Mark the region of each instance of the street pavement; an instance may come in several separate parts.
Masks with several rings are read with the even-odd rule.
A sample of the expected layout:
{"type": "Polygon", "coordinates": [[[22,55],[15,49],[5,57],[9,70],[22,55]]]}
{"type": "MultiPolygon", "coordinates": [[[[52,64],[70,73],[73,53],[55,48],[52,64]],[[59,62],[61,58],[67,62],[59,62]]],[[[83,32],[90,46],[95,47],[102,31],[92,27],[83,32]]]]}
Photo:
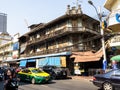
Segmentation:
{"type": "Polygon", "coordinates": [[[80,80],[82,81],[78,80],[74,80],[70,79],[71,80],[53,80],[51,83],[47,84],[34,84],[36,85],[30,84],[24,84],[18,88],[20,89],[18,90],[97,90],[99,89],[91,84],[93,83],[89,83],[91,82],[80,80]]]}
{"type": "MultiPolygon", "coordinates": [[[[54,80],[49,83],[43,84],[32,84],[29,82],[20,82],[19,89],[17,90],[101,90],[101,89],[93,85],[92,82],[89,81],[92,80],[92,77],[80,76],[72,76],[67,79],[64,79],[54,80]]],[[[3,81],[0,81],[0,90],[3,90],[3,81]]],[[[120,89],[115,89],[118,90],[120,89]]]]}
{"type": "MultiPolygon", "coordinates": [[[[19,90],[99,90],[99,88],[94,86],[89,80],[90,79],[86,79],[81,77],[78,77],[74,78],[76,77],[71,77],[71,80],[70,78],[68,79],[57,80],[53,80],[52,82],[44,84],[32,84],[28,82],[20,82],[19,90]]],[[[0,90],[4,90],[2,89],[3,85],[3,82],[0,82],[0,90]]]]}

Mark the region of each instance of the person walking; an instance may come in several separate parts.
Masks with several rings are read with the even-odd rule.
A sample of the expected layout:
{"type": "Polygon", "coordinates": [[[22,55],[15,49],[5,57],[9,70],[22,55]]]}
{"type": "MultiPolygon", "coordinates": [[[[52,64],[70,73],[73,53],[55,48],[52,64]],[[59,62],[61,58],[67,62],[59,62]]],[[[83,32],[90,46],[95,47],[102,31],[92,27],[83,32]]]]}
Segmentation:
{"type": "Polygon", "coordinates": [[[14,69],[12,68],[13,69],[9,68],[8,68],[5,73],[4,76],[4,90],[17,90],[18,89],[18,85],[16,85],[17,83],[18,82],[16,73],[14,69]],[[16,82],[16,83],[13,87],[11,84],[12,82],[16,82]]]}

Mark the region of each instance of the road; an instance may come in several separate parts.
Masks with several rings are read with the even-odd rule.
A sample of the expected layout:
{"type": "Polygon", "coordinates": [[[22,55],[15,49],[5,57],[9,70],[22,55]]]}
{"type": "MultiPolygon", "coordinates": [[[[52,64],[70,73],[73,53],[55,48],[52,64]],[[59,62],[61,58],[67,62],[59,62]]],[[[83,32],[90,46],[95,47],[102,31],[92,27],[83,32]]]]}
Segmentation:
{"type": "MultiPolygon", "coordinates": [[[[53,80],[52,82],[45,84],[36,84],[34,85],[27,82],[28,83],[24,82],[26,83],[22,82],[20,82],[19,90],[99,90],[99,88],[94,86],[92,83],[87,80],[81,79],[78,80],[74,79],[76,80],[70,79],[66,79],[64,80],[53,80]]],[[[0,90],[2,90],[3,82],[0,82],[0,90]]]]}

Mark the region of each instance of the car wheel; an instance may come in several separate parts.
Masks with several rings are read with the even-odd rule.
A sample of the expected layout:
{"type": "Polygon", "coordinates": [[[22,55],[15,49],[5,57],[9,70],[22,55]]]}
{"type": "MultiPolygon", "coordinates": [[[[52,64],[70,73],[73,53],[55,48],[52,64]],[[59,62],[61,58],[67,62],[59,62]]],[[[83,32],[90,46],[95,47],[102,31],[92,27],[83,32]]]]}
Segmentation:
{"type": "Polygon", "coordinates": [[[35,80],[36,79],[32,78],[31,83],[34,84],[35,84],[35,80]]]}
{"type": "Polygon", "coordinates": [[[103,85],[103,89],[106,90],[113,90],[113,87],[111,83],[107,82],[106,81],[103,85]]]}

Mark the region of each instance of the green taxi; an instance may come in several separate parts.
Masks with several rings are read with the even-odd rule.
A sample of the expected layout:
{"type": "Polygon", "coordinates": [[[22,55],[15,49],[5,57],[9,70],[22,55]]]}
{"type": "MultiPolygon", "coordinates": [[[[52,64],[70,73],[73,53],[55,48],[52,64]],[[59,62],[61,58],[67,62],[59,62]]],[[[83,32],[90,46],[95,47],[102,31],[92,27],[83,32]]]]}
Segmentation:
{"type": "Polygon", "coordinates": [[[29,81],[33,84],[38,83],[45,83],[51,81],[50,74],[47,73],[39,69],[35,68],[26,68],[24,69],[19,72],[18,73],[18,77],[19,77],[21,81],[29,81]]]}

